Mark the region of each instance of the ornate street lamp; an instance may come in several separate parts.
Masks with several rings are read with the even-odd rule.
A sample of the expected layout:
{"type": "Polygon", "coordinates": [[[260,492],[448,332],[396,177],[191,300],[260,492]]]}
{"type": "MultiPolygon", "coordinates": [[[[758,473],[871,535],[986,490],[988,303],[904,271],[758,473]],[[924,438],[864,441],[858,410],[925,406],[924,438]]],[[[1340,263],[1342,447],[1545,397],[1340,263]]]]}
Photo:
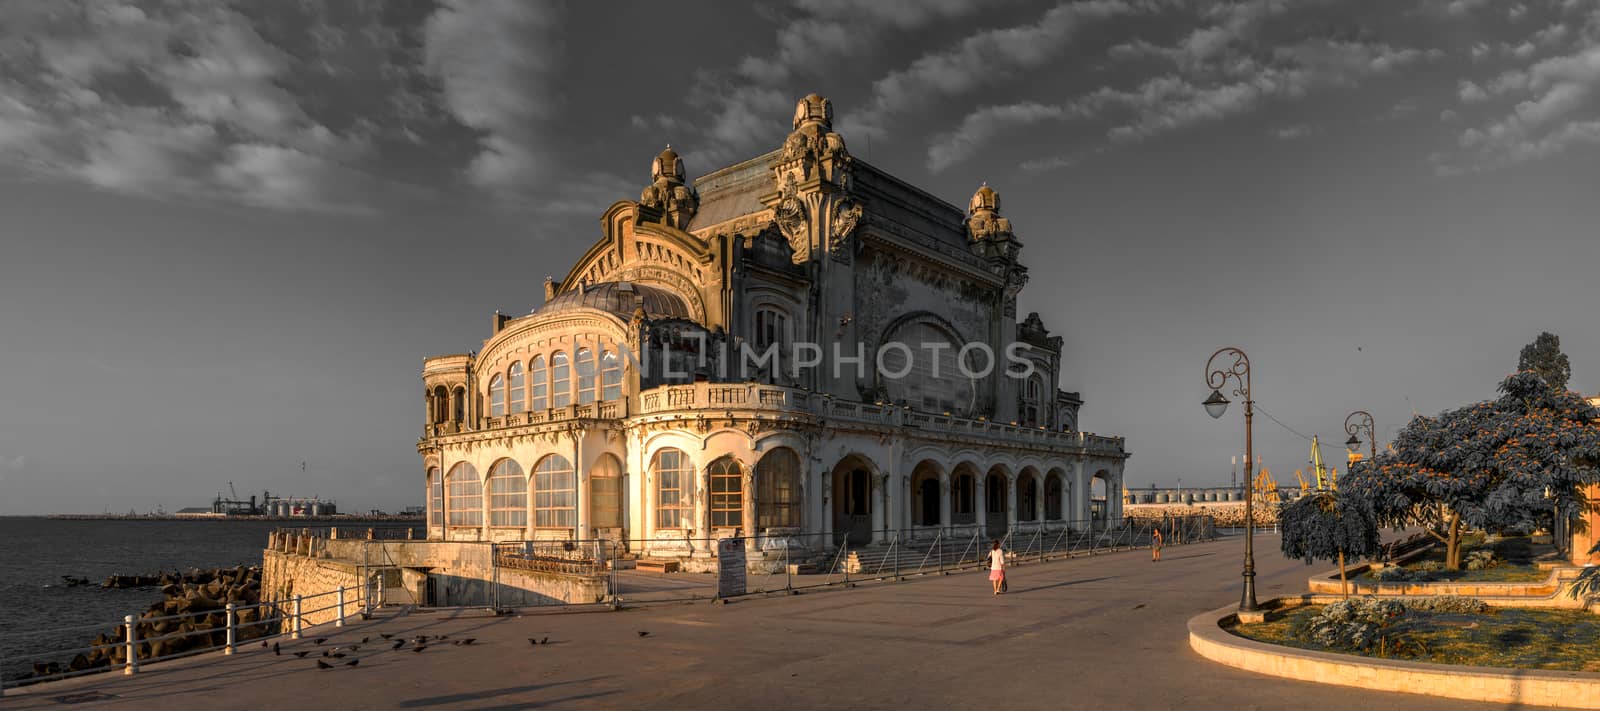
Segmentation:
{"type": "Polygon", "coordinates": [[[1354,454],[1361,441],[1360,435],[1364,433],[1370,446],[1370,456],[1374,461],[1376,457],[1375,424],[1371,415],[1365,411],[1358,410],[1347,416],[1344,426],[1350,437],[1346,442],[1347,448],[1354,454]]]}
{"type": "Polygon", "coordinates": [[[1221,392],[1231,378],[1236,384],[1232,391],[1233,396],[1243,398],[1246,435],[1244,479],[1246,484],[1245,505],[1246,532],[1243,571],[1244,584],[1239,612],[1256,612],[1258,608],[1255,587],[1255,572],[1253,556],[1253,478],[1251,474],[1253,459],[1252,427],[1253,407],[1250,384],[1250,366],[1247,355],[1240,349],[1230,347],[1220,349],[1211,356],[1206,365],[1206,385],[1213,390],[1203,403],[1206,411],[1212,418],[1221,418],[1230,402],[1221,392]],[[1219,356],[1226,356],[1218,365],[1219,356]]]}

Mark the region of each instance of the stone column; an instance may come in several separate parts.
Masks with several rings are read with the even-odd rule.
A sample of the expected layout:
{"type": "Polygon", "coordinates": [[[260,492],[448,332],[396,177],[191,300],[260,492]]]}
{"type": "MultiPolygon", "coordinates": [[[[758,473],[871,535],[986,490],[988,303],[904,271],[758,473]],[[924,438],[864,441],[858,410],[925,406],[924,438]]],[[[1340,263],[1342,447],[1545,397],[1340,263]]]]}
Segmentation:
{"type": "MultiPolygon", "coordinates": [[[[638,474],[635,486],[639,496],[639,522],[636,529],[641,533],[637,534],[646,541],[651,541],[655,538],[656,516],[656,498],[653,491],[653,474],[650,470],[643,444],[643,438],[639,437],[635,449],[634,458],[638,466],[637,470],[638,474]]],[[[648,546],[648,543],[639,545],[642,554],[648,546]]]]}
{"type": "Polygon", "coordinates": [[[1080,528],[1087,528],[1093,524],[1089,520],[1089,505],[1090,493],[1085,476],[1085,460],[1081,455],[1074,463],[1073,472],[1071,482],[1074,495],[1074,512],[1072,517],[1080,528]]]}
{"type": "Polygon", "coordinates": [[[574,539],[587,540],[591,538],[590,529],[589,501],[590,497],[589,472],[583,457],[583,448],[584,432],[580,430],[570,434],[572,438],[572,452],[576,491],[574,539]]]}
{"type": "Polygon", "coordinates": [[[695,482],[694,515],[694,531],[691,537],[699,540],[694,541],[695,555],[715,555],[714,545],[710,540],[713,531],[710,526],[709,487],[708,468],[697,462],[694,475],[695,482]]]}
{"type": "Polygon", "coordinates": [[[814,472],[814,478],[818,485],[817,489],[816,508],[820,525],[818,530],[822,535],[821,544],[823,548],[833,547],[833,522],[832,509],[834,505],[832,498],[832,473],[830,469],[814,472]]]}
{"type": "Polygon", "coordinates": [[[974,498],[973,505],[977,529],[981,532],[987,533],[987,475],[983,474],[974,475],[974,498]]]}
{"type": "Polygon", "coordinates": [[[1018,520],[1018,514],[1020,495],[1019,477],[1014,474],[1007,474],[1006,479],[1008,491],[1005,498],[1008,529],[1014,531],[1018,520]]]}
{"type": "Polygon", "coordinates": [[[874,545],[882,543],[884,534],[882,530],[888,526],[880,524],[887,517],[887,474],[870,473],[869,478],[869,506],[871,510],[868,518],[871,529],[869,544],[874,545]]]}
{"type": "Polygon", "coordinates": [[[952,523],[952,505],[954,478],[948,474],[941,473],[938,490],[940,495],[940,519],[939,524],[942,529],[948,530],[952,523]]]}
{"type": "Polygon", "coordinates": [[[742,479],[744,488],[742,498],[742,522],[743,534],[746,539],[746,551],[758,551],[759,547],[756,511],[756,496],[755,475],[754,468],[743,471],[742,479]]]}

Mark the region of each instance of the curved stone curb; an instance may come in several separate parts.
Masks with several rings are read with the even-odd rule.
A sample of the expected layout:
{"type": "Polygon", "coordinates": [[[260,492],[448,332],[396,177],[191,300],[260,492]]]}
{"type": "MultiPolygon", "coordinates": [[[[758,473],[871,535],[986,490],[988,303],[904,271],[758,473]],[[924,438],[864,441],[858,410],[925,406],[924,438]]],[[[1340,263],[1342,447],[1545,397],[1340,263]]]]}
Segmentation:
{"type": "Polygon", "coordinates": [[[1537,670],[1505,670],[1378,659],[1300,649],[1260,642],[1233,635],[1219,626],[1237,611],[1232,605],[1192,617],[1188,622],[1191,648],[1211,661],[1252,672],[1303,681],[1356,687],[1370,690],[1408,693],[1500,703],[1591,709],[1600,709],[1600,674],[1537,670]]]}

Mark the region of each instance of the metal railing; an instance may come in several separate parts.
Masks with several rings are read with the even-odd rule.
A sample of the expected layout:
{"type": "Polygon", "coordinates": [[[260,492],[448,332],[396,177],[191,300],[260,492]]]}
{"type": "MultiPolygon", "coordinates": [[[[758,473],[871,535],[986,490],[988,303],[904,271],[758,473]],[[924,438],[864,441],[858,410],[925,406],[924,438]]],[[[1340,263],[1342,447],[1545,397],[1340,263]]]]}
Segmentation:
{"type": "Polygon", "coordinates": [[[362,616],[369,612],[364,586],[354,585],[320,593],[246,605],[229,602],[224,608],[168,615],[130,614],[115,622],[10,632],[11,651],[0,654],[0,669],[4,669],[6,659],[36,660],[44,658],[45,662],[34,661],[35,673],[29,676],[9,679],[0,673],[0,696],[6,688],[120,669],[124,675],[136,674],[142,665],[221,650],[224,654],[233,655],[242,642],[285,637],[298,640],[306,628],[329,624],[342,628],[349,616],[346,611],[352,602],[359,604],[362,616]],[[104,631],[109,628],[117,630],[109,640],[65,649],[29,649],[18,639],[75,632],[104,631]],[[307,624],[306,618],[336,610],[325,622],[307,624]],[[204,638],[200,647],[176,643],[193,638],[204,638]],[[320,607],[306,606],[328,598],[332,601],[320,607]],[[156,633],[141,635],[141,629],[156,633]]]}
{"type": "MultiPolygon", "coordinates": [[[[870,530],[847,533],[766,533],[746,539],[747,595],[776,593],[957,572],[987,565],[991,540],[999,539],[1012,564],[1033,563],[1150,547],[1154,530],[1161,527],[1166,545],[1214,540],[1218,532],[1213,518],[1205,514],[1155,520],[1022,522],[991,530],[979,525],[870,530]]],[[[716,577],[691,574],[717,572],[716,548],[722,537],[697,538],[665,535],[652,539],[612,539],[573,541],[523,541],[492,544],[496,566],[495,587],[504,582],[498,572],[503,567],[562,575],[604,576],[606,595],[599,602],[612,605],[718,599],[716,577]],[[692,573],[680,576],[639,571],[641,565],[692,573]]],[[[547,600],[538,604],[578,604],[547,600]]]]}

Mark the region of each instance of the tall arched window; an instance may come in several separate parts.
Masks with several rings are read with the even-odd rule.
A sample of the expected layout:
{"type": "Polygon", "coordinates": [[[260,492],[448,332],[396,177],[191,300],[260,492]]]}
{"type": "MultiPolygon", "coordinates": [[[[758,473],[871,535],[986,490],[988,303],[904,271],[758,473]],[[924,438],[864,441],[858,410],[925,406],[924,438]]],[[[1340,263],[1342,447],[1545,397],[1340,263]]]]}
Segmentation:
{"type": "Polygon", "coordinates": [[[1024,401],[1023,426],[1036,426],[1044,424],[1042,417],[1045,411],[1042,405],[1043,381],[1036,377],[1030,377],[1025,384],[1024,401]]]}
{"type": "Polygon", "coordinates": [[[444,526],[444,491],[441,473],[438,467],[430,467],[427,471],[427,478],[429,494],[428,515],[429,526],[444,526]]]}
{"type": "Polygon", "coordinates": [[[601,398],[604,402],[621,399],[622,363],[617,351],[609,350],[602,351],[600,362],[601,382],[602,391],[601,398]]]}
{"type": "Polygon", "coordinates": [[[757,519],[757,529],[786,528],[799,528],[801,524],[800,465],[799,456],[789,448],[778,448],[769,452],[757,463],[755,471],[756,487],[757,519]]]}
{"type": "Polygon", "coordinates": [[[571,463],[562,456],[551,454],[540,460],[534,471],[535,526],[541,528],[573,528],[576,524],[576,488],[574,472],[571,463]]]}
{"type": "Polygon", "coordinates": [[[713,462],[708,471],[710,482],[710,501],[711,527],[716,528],[740,528],[743,524],[743,476],[739,462],[731,457],[724,457],[713,462]]]}
{"type": "Polygon", "coordinates": [[[880,350],[883,367],[880,372],[880,378],[892,401],[905,403],[913,408],[928,412],[964,415],[973,407],[973,382],[959,366],[959,350],[963,342],[948,333],[941,327],[927,321],[914,321],[899,326],[885,338],[880,350]]]}
{"type": "Polygon", "coordinates": [[[455,391],[452,404],[453,412],[453,421],[459,425],[465,422],[467,405],[466,392],[465,388],[459,387],[455,391]]]}
{"type": "Polygon", "coordinates": [[[1051,473],[1047,478],[1045,489],[1045,519],[1050,520],[1058,520],[1062,518],[1062,510],[1063,496],[1061,478],[1058,474],[1051,473]]]}
{"type": "Polygon", "coordinates": [[[776,308],[770,306],[758,308],[755,314],[755,326],[754,341],[756,348],[763,350],[772,345],[780,345],[788,342],[788,318],[786,313],[776,308]]]}
{"type": "Polygon", "coordinates": [[[694,472],[688,456],[678,449],[661,449],[653,458],[652,473],[656,483],[657,495],[657,529],[677,529],[692,528],[691,515],[694,491],[694,472]]]}
{"type": "Polygon", "coordinates": [[[975,495],[975,477],[971,472],[958,474],[955,478],[952,493],[952,523],[961,524],[970,524],[976,522],[975,495]]]}
{"type": "Polygon", "coordinates": [[[524,411],[526,402],[524,388],[525,384],[523,366],[520,362],[512,362],[508,372],[508,413],[519,413],[524,411]]]}
{"type": "Polygon", "coordinates": [[[596,398],[596,365],[593,351],[587,348],[579,348],[576,354],[576,362],[578,394],[578,404],[589,404],[594,402],[596,398]]]}
{"type": "Polygon", "coordinates": [[[513,459],[501,459],[492,467],[488,484],[490,499],[490,525],[497,527],[509,527],[524,528],[527,522],[527,478],[521,468],[513,459]]]}
{"type": "Polygon", "coordinates": [[[436,424],[442,424],[449,420],[450,402],[450,397],[448,392],[445,387],[441,385],[436,387],[433,391],[432,398],[432,410],[431,414],[432,422],[436,424]]]}
{"type": "Polygon", "coordinates": [[[550,383],[552,407],[557,408],[566,407],[571,404],[571,377],[568,357],[564,351],[556,351],[551,357],[551,370],[550,383]]]}
{"type": "Polygon", "coordinates": [[[482,508],[483,484],[476,469],[470,463],[462,462],[454,466],[447,477],[445,510],[448,514],[448,524],[453,527],[474,527],[483,525],[482,508]]]}
{"type": "Polygon", "coordinates": [[[503,416],[505,412],[506,395],[505,388],[505,380],[503,376],[497,373],[491,377],[489,385],[489,417],[496,417],[503,416]]]}
{"type": "Polygon", "coordinates": [[[549,407],[548,400],[549,385],[547,380],[548,374],[543,356],[535,356],[530,363],[529,373],[530,409],[536,411],[543,410],[549,407]]]}
{"type": "Polygon", "coordinates": [[[940,474],[937,466],[930,462],[921,462],[912,471],[912,505],[913,525],[934,526],[941,524],[942,514],[942,504],[940,474]]]}
{"type": "Polygon", "coordinates": [[[623,529],[622,488],[622,469],[618,458],[610,454],[604,454],[596,462],[589,473],[591,524],[594,529],[623,529]]]}
{"type": "Polygon", "coordinates": [[[1017,519],[1023,521],[1036,521],[1036,508],[1038,497],[1037,478],[1030,474],[1025,474],[1019,479],[1017,493],[1017,519]]]}

